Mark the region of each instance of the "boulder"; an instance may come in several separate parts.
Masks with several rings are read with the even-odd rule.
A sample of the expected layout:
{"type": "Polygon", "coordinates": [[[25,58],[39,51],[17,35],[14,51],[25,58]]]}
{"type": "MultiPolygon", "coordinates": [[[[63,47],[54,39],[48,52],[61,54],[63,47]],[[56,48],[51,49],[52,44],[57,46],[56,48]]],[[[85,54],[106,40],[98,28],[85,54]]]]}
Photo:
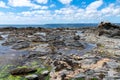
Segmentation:
{"type": "Polygon", "coordinates": [[[13,49],[17,49],[15,50],[27,48],[30,46],[30,43],[26,41],[23,42],[17,43],[15,43],[12,48],[13,49]]]}
{"type": "Polygon", "coordinates": [[[38,69],[30,68],[17,68],[10,71],[11,76],[12,75],[23,75],[36,72],[37,70],[38,69]]]}
{"type": "Polygon", "coordinates": [[[97,35],[102,36],[102,35],[112,38],[120,38],[120,26],[113,24],[109,22],[101,22],[98,26],[98,32],[99,34],[97,35]]]}
{"type": "Polygon", "coordinates": [[[98,26],[98,28],[107,29],[107,30],[112,29],[120,29],[120,26],[113,24],[109,22],[101,22],[98,26]]]}
{"type": "Polygon", "coordinates": [[[75,35],[77,36],[74,36],[74,40],[80,40],[80,36],[79,35],[75,35]]]}

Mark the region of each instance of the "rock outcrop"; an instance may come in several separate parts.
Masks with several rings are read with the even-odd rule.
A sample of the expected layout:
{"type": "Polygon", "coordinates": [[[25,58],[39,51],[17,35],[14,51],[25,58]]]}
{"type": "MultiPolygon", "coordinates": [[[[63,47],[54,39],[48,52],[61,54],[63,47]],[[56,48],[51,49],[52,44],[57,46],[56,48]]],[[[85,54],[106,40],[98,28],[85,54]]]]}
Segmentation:
{"type": "Polygon", "coordinates": [[[119,38],[120,40],[120,26],[113,24],[109,22],[101,22],[98,26],[98,30],[99,34],[97,35],[102,36],[103,35],[108,37],[115,38],[119,38]]]}

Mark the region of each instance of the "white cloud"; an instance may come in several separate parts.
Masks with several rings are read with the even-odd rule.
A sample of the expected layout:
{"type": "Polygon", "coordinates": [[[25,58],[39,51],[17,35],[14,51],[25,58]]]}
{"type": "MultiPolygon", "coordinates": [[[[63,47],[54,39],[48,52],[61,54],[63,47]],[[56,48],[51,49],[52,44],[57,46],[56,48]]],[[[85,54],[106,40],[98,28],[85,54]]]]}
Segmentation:
{"type": "Polygon", "coordinates": [[[0,7],[4,8],[8,8],[4,2],[2,1],[0,1],[0,7]]]}
{"type": "Polygon", "coordinates": [[[22,7],[26,6],[29,7],[34,5],[29,1],[31,0],[9,0],[9,5],[10,5],[14,7],[22,7]]]}
{"type": "Polygon", "coordinates": [[[45,4],[49,1],[47,0],[36,0],[38,3],[45,4]]]}
{"type": "Polygon", "coordinates": [[[8,4],[11,6],[16,7],[30,7],[32,9],[48,9],[48,7],[46,6],[42,6],[35,4],[31,3],[31,1],[29,0],[9,0],[8,4]]]}
{"type": "Polygon", "coordinates": [[[28,16],[26,17],[32,16],[30,17],[39,16],[43,16],[41,17],[50,15],[50,11],[48,10],[35,10],[33,11],[28,11],[19,13],[20,16],[28,16]]]}
{"type": "Polygon", "coordinates": [[[99,8],[103,3],[103,0],[98,0],[93,2],[89,5],[88,5],[86,9],[89,10],[95,10],[99,8]]]}
{"type": "Polygon", "coordinates": [[[72,1],[73,0],[58,0],[63,4],[70,4],[72,1]]]}
{"type": "MultiPolygon", "coordinates": [[[[9,1],[9,4],[14,7],[21,7],[25,8],[22,6],[33,8],[32,10],[28,11],[26,11],[18,13],[8,13],[0,12],[0,22],[1,24],[3,20],[4,23],[19,23],[19,24],[23,23],[27,24],[30,23],[32,24],[41,23],[39,24],[44,23],[48,23],[52,22],[50,23],[57,22],[55,23],[64,22],[62,23],[67,22],[93,22],[91,21],[95,22],[98,21],[98,22],[102,20],[100,19],[107,20],[108,17],[117,17],[118,19],[118,15],[120,18],[120,6],[115,4],[116,3],[112,4],[111,4],[101,9],[97,9],[102,6],[103,2],[103,0],[97,0],[96,2],[96,0],[90,4],[85,8],[81,8],[74,6],[71,5],[63,7],[64,8],[53,10],[48,10],[48,8],[47,6],[43,6],[37,5],[34,3],[33,3],[29,0],[8,0],[13,2],[10,3],[9,1]],[[22,2],[20,1],[26,1],[26,3],[22,2]],[[44,10],[39,10],[42,9],[44,10]]],[[[52,4],[48,7],[53,7],[58,6],[56,5],[52,4]]],[[[71,2],[68,2],[64,4],[68,4],[71,2]]]]}
{"type": "Polygon", "coordinates": [[[118,16],[120,15],[120,6],[116,7],[115,4],[111,4],[107,7],[102,9],[101,12],[103,14],[107,16],[113,16],[111,15],[118,16]]]}
{"type": "Polygon", "coordinates": [[[0,16],[4,15],[4,13],[2,12],[0,12],[0,16]]]}

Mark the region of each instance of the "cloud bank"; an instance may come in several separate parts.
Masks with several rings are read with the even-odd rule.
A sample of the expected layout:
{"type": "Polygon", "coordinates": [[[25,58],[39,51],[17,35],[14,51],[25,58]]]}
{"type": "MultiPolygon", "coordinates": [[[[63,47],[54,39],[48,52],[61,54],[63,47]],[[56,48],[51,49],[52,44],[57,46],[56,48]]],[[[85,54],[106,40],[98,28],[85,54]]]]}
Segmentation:
{"type": "MultiPolygon", "coordinates": [[[[53,0],[19,0],[8,0],[8,2],[6,2],[0,1],[0,8],[5,8],[3,9],[10,8],[8,9],[25,8],[29,8],[28,10],[24,10],[19,12],[9,11],[8,12],[0,11],[0,24],[38,24],[55,23],[92,23],[99,22],[103,20],[117,21],[119,22],[120,14],[120,6],[115,3],[111,3],[106,6],[102,7],[104,4],[105,3],[104,0],[96,0],[87,5],[86,6],[85,8],[79,7],[73,4],[71,4],[73,0],[58,0],[58,2],[60,2],[63,7],[57,8],[55,7],[60,6],[53,3],[52,2],[49,6],[48,4],[50,1],[53,2],[53,0]]],[[[117,3],[120,0],[116,0],[117,3]]]]}

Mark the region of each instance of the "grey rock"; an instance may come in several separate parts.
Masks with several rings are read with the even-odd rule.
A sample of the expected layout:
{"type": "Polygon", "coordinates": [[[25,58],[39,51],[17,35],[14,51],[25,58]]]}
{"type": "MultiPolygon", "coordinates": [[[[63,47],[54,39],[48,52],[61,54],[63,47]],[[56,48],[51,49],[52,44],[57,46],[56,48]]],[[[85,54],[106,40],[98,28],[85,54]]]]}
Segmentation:
{"type": "Polygon", "coordinates": [[[92,75],[96,72],[93,70],[89,69],[85,71],[85,74],[89,75],[93,74],[92,75]]]}
{"type": "Polygon", "coordinates": [[[65,41],[66,46],[75,47],[85,48],[85,46],[82,42],[78,41],[72,41],[68,40],[70,41],[65,41]]]}
{"type": "Polygon", "coordinates": [[[74,40],[79,40],[80,38],[80,36],[78,35],[76,36],[74,36],[74,40]]]}
{"type": "Polygon", "coordinates": [[[85,79],[86,75],[83,73],[81,73],[77,75],[71,80],[80,80],[78,79],[82,80],[80,79],[85,79]]]}
{"type": "Polygon", "coordinates": [[[118,64],[115,60],[113,60],[109,62],[106,62],[106,67],[114,69],[120,66],[119,62],[118,64]]]}
{"type": "Polygon", "coordinates": [[[30,46],[30,43],[25,41],[24,42],[16,43],[13,45],[12,49],[17,49],[15,50],[27,48],[30,46]]]}
{"type": "Polygon", "coordinates": [[[32,42],[46,42],[47,41],[45,36],[28,36],[28,40],[32,42]]]}
{"type": "Polygon", "coordinates": [[[8,37],[8,39],[3,43],[1,44],[5,46],[7,45],[11,45],[15,43],[17,42],[15,41],[19,40],[15,37],[8,37]]]}
{"type": "Polygon", "coordinates": [[[24,77],[28,80],[39,80],[38,75],[34,74],[30,75],[28,75],[24,77]]]}

